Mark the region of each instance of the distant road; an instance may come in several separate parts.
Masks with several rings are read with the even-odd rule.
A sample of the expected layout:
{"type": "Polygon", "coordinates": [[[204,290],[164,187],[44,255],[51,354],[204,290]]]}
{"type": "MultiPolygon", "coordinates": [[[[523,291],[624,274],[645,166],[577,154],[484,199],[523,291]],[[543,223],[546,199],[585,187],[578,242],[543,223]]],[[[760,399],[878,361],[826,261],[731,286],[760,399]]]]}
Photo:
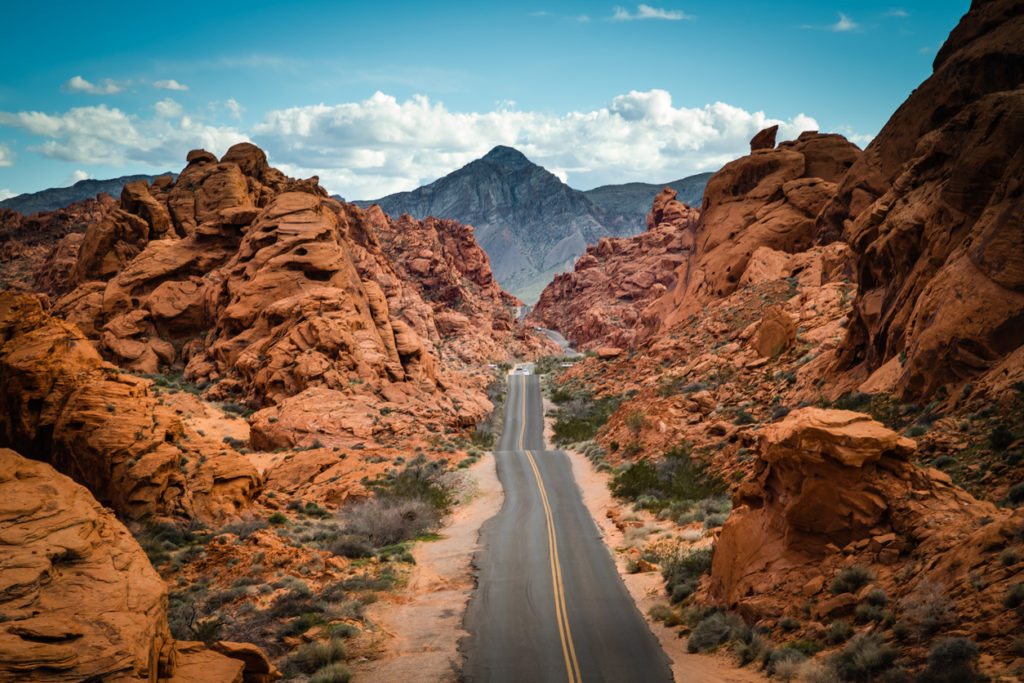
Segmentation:
{"type": "Polygon", "coordinates": [[[461,644],[467,658],[462,680],[469,683],[487,682],[582,681],[648,682],[671,681],[670,663],[625,588],[595,524],[583,504],[565,452],[544,450],[542,404],[537,377],[526,363],[510,374],[504,429],[495,459],[506,497],[500,513],[481,527],[482,550],[477,553],[478,585],[471,598],[464,625],[470,636],[461,644]]]}
{"type": "Polygon", "coordinates": [[[536,330],[541,332],[547,336],[561,347],[567,356],[579,356],[581,355],[563,335],[556,331],[551,329],[537,327],[536,330]]]}

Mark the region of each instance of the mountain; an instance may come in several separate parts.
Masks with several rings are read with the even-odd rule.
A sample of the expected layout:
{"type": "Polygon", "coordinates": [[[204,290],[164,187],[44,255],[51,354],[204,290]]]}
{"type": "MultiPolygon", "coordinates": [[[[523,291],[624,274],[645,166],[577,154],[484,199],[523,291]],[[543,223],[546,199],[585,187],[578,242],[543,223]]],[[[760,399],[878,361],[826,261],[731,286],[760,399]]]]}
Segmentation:
{"type": "MultiPolygon", "coordinates": [[[[585,193],[572,188],[513,148],[498,145],[483,157],[423,187],[372,201],[354,202],[364,208],[376,203],[394,218],[406,212],[419,220],[430,216],[453,219],[474,226],[477,240],[490,257],[495,276],[502,287],[529,304],[535,302],[543,288],[556,274],[569,270],[588,245],[597,244],[603,236],[632,236],[644,228],[644,219],[654,197],[662,187],[637,183],[624,186],[607,186],[585,193]]],[[[697,176],[680,181],[692,197],[701,181],[697,176]]]]}
{"type": "Polygon", "coordinates": [[[40,211],[51,211],[65,207],[72,203],[90,199],[101,193],[107,193],[114,197],[120,196],[122,189],[126,183],[139,180],[150,182],[161,175],[177,175],[165,173],[156,175],[131,175],[102,180],[92,179],[81,180],[68,187],[51,188],[32,193],[26,193],[0,201],[0,208],[10,209],[26,215],[40,211]]]}
{"type": "Polygon", "coordinates": [[[664,183],[654,184],[638,182],[614,185],[607,185],[584,191],[585,195],[605,213],[605,223],[633,230],[629,234],[636,234],[646,229],[646,218],[656,196],[666,187],[675,191],[677,200],[695,208],[700,208],[706,184],[714,173],[707,172],[664,183]]]}

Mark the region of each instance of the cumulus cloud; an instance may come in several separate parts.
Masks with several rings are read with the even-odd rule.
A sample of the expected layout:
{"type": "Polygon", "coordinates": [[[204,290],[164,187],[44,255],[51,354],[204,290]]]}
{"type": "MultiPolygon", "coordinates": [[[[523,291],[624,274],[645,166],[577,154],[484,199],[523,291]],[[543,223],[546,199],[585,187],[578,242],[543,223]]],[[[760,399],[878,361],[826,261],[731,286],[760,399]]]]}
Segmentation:
{"type": "Polygon", "coordinates": [[[0,201],[2,201],[19,195],[12,192],[8,189],[0,188],[0,201]]]}
{"type": "Polygon", "coordinates": [[[855,30],[859,28],[859,24],[853,21],[846,15],[842,13],[839,13],[839,20],[830,26],[830,30],[837,32],[846,32],[855,30]]]}
{"type": "Polygon", "coordinates": [[[675,20],[690,19],[694,18],[679,10],[668,10],[654,7],[644,4],[639,4],[636,12],[632,13],[624,7],[616,6],[613,9],[613,13],[612,20],[619,21],[646,19],[675,20]]]}
{"type": "Polygon", "coordinates": [[[498,144],[516,147],[531,159],[579,188],[632,181],[662,182],[718,167],[748,151],[747,141],[762,128],[779,123],[782,140],[796,137],[801,131],[818,129],[817,121],[801,113],[786,122],[719,102],[695,108],[673,106],[670,94],[662,89],[616,96],[607,106],[591,111],[556,114],[503,109],[482,113],[449,111],[443,104],[419,95],[402,102],[380,91],[364,101],[329,105],[324,104],[271,111],[251,130],[255,143],[262,145],[281,169],[295,176],[319,175],[326,187],[347,197],[368,199],[417,187],[476,159],[498,144]]]}
{"type": "Polygon", "coordinates": [[[63,184],[65,187],[73,185],[79,181],[94,178],[94,176],[86,171],[80,169],[76,169],[65,180],[63,184]]]}
{"type": "Polygon", "coordinates": [[[242,117],[242,113],[246,110],[234,98],[230,98],[224,103],[231,117],[240,120],[242,117]]]}
{"type": "Polygon", "coordinates": [[[0,144],[0,167],[8,167],[13,166],[16,156],[9,147],[3,144],[0,144]]]}
{"type": "Polygon", "coordinates": [[[98,83],[91,83],[78,74],[70,79],[61,86],[61,90],[68,93],[96,95],[107,95],[120,93],[124,90],[122,85],[110,79],[104,79],[98,83]]]}
{"type": "Polygon", "coordinates": [[[181,116],[183,113],[183,106],[171,98],[166,98],[153,105],[158,117],[165,118],[175,118],[181,116]]]}
{"type": "MultiPolygon", "coordinates": [[[[73,108],[61,114],[54,115],[34,111],[0,112],[0,125],[15,128],[32,135],[49,139],[29,149],[50,158],[87,164],[107,164],[117,166],[132,162],[164,167],[169,164],[180,164],[188,150],[201,146],[217,154],[223,153],[233,143],[249,140],[247,136],[232,127],[220,127],[196,121],[186,115],[174,120],[159,115],[151,119],[144,119],[126,114],[119,109],[100,106],[73,108]]],[[[155,107],[174,108],[165,101],[155,107]]]]}
{"type": "Polygon", "coordinates": [[[159,80],[152,83],[152,86],[159,89],[163,89],[175,91],[186,91],[189,89],[187,85],[182,84],[173,79],[166,80],[159,80]]]}

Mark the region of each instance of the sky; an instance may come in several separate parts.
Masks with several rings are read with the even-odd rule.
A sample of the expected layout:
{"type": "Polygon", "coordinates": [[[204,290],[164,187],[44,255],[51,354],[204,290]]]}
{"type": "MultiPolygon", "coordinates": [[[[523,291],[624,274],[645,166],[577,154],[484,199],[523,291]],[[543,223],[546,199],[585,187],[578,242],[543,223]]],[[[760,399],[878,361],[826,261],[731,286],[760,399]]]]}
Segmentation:
{"type": "Polygon", "coordinates": [[[931,73],[933,56],[969,5],[969,0],[913,2],[700,2],[651,0],[651,4],[604,2],[343,2],[179,2],[174,3],[8,3],[4,13],[8,29],[0,46],[0,199],[91,178],[181,170],[189,150],[202,147],[220,156],[237,141],[252,141],[266,150],[271,164],[294,177],[319,176],[322,186],[349,199],[370,199],[423,185],[481,156],[497,144],[513,146],[578,189],[632,181],[664,182],[716,168],[748,151],[747,141],[760,129],[778,122],[782,141],[806,129],[841,133],[865,147],[912,90],[931,73]]]}

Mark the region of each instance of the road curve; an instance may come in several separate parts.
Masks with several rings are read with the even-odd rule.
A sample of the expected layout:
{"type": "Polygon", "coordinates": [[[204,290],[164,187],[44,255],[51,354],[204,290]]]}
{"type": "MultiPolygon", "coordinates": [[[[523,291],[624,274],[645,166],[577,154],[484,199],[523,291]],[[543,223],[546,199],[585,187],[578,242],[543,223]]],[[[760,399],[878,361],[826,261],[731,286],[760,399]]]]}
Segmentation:
{"type": "Polygon", "coordinates": [[[473,559],[479,578],[467,609],[464,625],[469,635],[460,644],[466,660],[461,680],[470,683],[501,681],[671,681],[670,663],[629,596],[594,523],[583,503],[564,452],[544,450],[542,405],[537,375],[517,373],[510,375],[504,429],[495,458],[505,497],[501,511],[481,528],[481,549],[473,559]]]}

